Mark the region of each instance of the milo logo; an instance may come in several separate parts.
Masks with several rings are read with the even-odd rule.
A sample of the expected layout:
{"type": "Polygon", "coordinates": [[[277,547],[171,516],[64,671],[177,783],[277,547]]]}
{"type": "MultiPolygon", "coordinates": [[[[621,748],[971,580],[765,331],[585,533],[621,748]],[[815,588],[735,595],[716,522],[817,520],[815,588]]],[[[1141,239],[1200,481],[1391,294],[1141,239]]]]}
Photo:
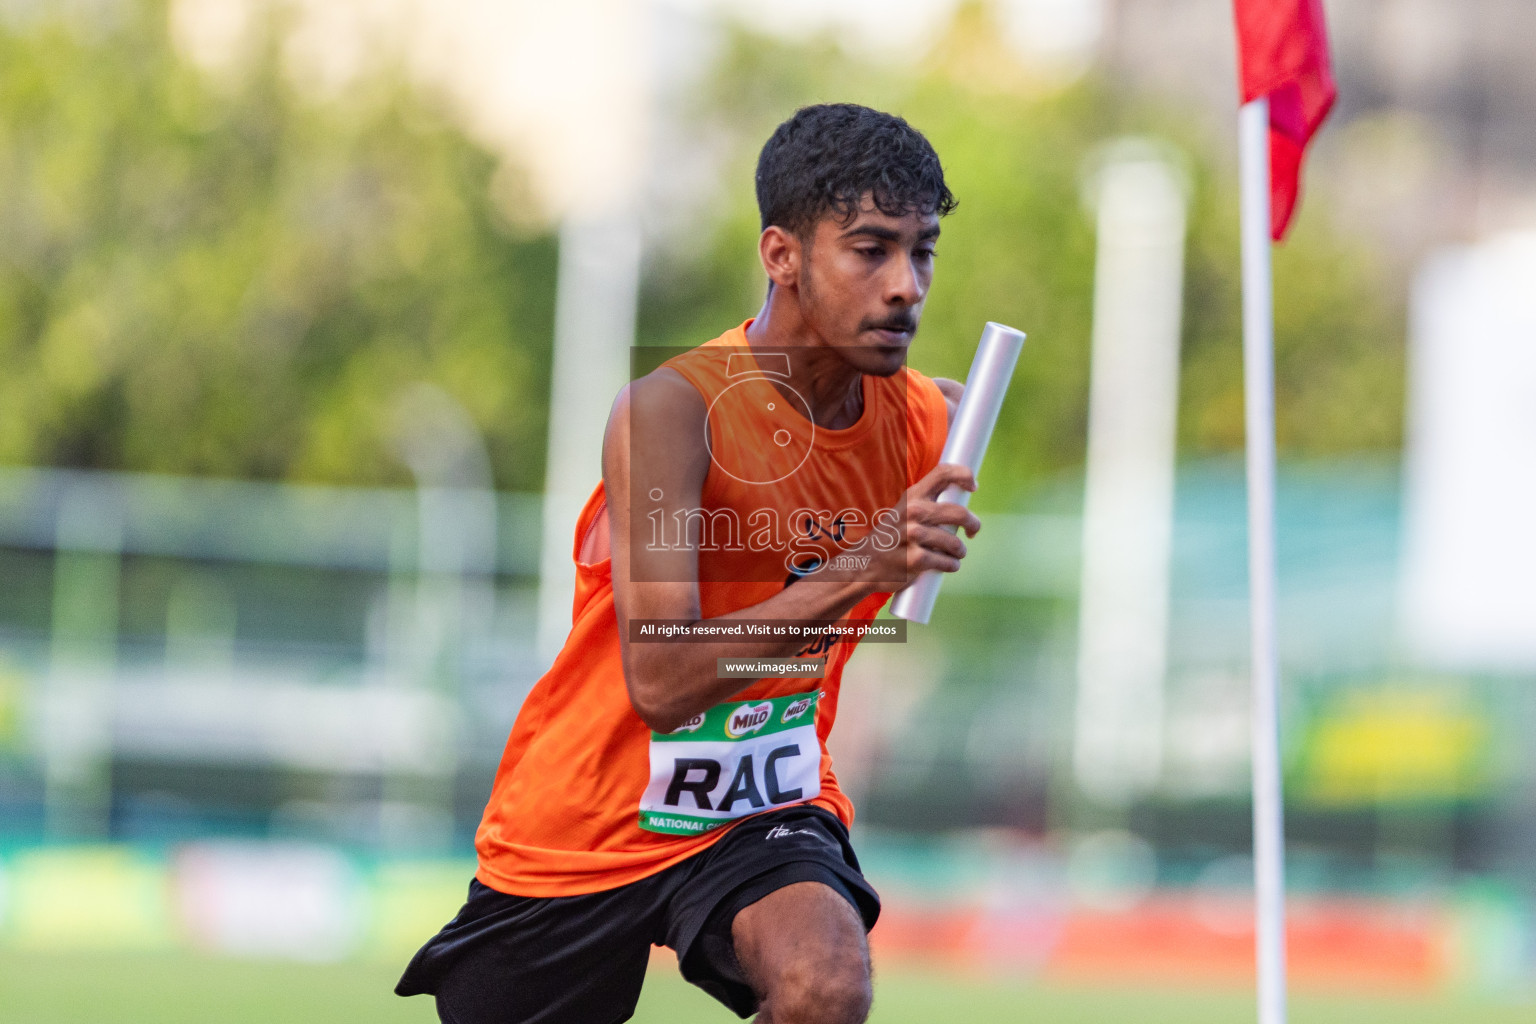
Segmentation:
{"type": "Polygon", "coordinates": [[[738,739],[762,728],[769,721],[773,708],[771,702],[765,701],[756,705],[742,705],[730,714],[725,725],[725,732],[730,739],[738,739]]]}
{"type": "Polygon", "coordinates": [[[798,699],[789,704],[781,717],[781,723],[787,723],[801,716],[811,707],[815,700],[815,695],[798,699]]]}
{"type": "Polygon", "coordinates": [[[695,732],[702,727],[705,721],[705,714],[701,713],[694,716],[682,725],[673,731],[673,734],[682,733],[690,733],[695,732]]]}

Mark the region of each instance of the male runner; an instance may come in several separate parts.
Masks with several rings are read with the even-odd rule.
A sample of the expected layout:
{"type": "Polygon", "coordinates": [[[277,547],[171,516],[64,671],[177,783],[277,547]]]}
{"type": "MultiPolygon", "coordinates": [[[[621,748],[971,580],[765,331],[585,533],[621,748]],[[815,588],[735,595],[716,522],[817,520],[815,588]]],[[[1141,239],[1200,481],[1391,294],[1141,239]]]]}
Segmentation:
{"type": "Polygon", "coordinates": [[[761,153],[756,180],[763,226],[758,253],[771,284],[758,317],[636,379],[617,398],[605,436],[602,482],[581,513],[574,544],[577,580],[572,632],[553,666],[529,695],[512,730],[477,837],[479,867],[462,911],[414,957],[395,991],[435,994],[440,1018],[450,1024],[617,1024],[633,1015],[652,943],[675,949],[683,975],[741,1015],[776,1024],[859,1024],[872,1001],[866,935],[880,908],[847,839],[852,812],[825,754],[843,667],[854,646],[815,631],[829,624],[870,622],[889,596],[926,570],[955,571],[966,547],[946,526],[980,529],[974,514],[936,497],[948,484],[975,487],[968,470],[937,463],[961,384],[927,379],[904,365],[932,278],[939,219],[955,206],[932,146],[901,118],[841,103],[803,108],[778,128],[761,153]],[[748,678],[722,678],[725,659],[755,661],[787,659],[748,678]]]}

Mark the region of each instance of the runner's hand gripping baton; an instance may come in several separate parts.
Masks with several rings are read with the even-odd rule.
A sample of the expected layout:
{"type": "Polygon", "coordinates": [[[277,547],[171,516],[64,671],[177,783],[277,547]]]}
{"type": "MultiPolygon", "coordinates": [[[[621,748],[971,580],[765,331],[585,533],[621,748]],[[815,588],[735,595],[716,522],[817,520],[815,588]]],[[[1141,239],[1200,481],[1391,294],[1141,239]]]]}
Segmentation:
{"type": "MultiPolygon", "coordinates": [[[[964,466],[978,474],[987,445],[999,414],[1008,385],[1026,336],[1023,332],[994,322],[987,322],[966,380],[964,392],[950,428],[940,461],[964,466]]],[[[931,570],[923,573],[895,597],[890,610],[896,617],[924,624],[928,622],[945,573],[931,570]]],[[[939,500],[967,506],[971,493],[951,485],[940,494],[939,500]]],[[[958,527],[947,526],[951,533],[958,527]]]]}

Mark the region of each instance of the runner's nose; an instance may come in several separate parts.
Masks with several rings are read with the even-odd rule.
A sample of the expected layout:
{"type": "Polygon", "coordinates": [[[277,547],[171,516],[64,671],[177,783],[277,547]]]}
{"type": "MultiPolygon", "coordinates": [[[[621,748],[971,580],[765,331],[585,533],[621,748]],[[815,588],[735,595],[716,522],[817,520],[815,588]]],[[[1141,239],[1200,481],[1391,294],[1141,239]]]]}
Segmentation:
{"type": "Polygon", "coordinates": [[[909,255],[900,259],[891,261],[890,275],[886,283],[886,301],[891,304],[914,306],[921,302],[925,291],[923,281],[917,266],[909,255]]]}

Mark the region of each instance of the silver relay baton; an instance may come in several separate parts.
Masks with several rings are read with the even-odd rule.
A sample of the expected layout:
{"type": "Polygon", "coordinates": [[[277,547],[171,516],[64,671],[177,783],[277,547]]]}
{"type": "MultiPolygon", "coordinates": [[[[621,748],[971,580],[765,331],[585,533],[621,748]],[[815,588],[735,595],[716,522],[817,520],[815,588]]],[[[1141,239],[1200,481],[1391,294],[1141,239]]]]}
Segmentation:
{"type": "MultiPolygon", "coordinates": [[[[978,476],[984,454],[994,428],[1026,334],[996,322],[987,322],[966,380],[964,393],[953,420],[941,457],[940,462],[963,465],[978,476]]],[[[890,609],[894,615],[905,620],[926,624],[929,620],[945,574],[935,569],[923,573],[895,597],[890,609]]],[[[971,494],[951,484],[939,496],[940,501],[967,505],[971,494]]],[[[958,527],[944,527],[954,533],[958,527]]]]}

